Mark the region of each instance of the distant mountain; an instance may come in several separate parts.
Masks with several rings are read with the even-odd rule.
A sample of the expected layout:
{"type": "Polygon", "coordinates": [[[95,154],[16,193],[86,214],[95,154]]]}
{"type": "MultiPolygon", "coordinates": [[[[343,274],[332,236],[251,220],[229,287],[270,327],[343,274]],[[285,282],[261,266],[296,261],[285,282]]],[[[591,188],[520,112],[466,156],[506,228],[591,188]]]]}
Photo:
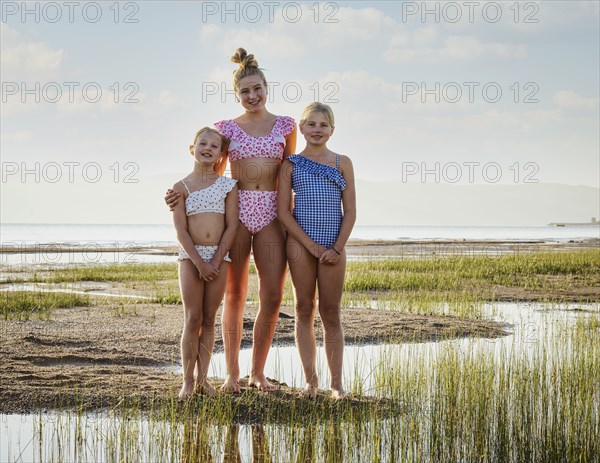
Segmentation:
{"type": "MultiPolygon", "coordinates": [[[[600,218],[600,188],[557,184],[485,185],[465,185],[425,183],[375,182],[358,180],[357,185],[358,225],[439,225],[443,226],[492,225],[546,225],[552,222],[589,222],[592,217],[600,218]]],[[[105,175],[99,183],[76,182],[72,184],[65,181],[54,183],[29,181],[22,183],[12,178],[0,186],[0,221],[8,223],[171,223],[171,214],[163,202],[164,191],[183,175],[166,173],[152,176],[140,176],[137,183],[114,182],[111,176],[105,175]]]]}
{"type": "Polygon", "coordinates": [[[485,185],[459,185],[424,183],[374,182],[358,180],[357,185],[357,196],[358,222],[362,225],[372,224],[389,225],[443,225],[447,226],[476,225],[484,226],[489,225],[544,225],[554,222],[589,222],[592,217],[600,218],[600,188],[557,184],[485,185]]]}

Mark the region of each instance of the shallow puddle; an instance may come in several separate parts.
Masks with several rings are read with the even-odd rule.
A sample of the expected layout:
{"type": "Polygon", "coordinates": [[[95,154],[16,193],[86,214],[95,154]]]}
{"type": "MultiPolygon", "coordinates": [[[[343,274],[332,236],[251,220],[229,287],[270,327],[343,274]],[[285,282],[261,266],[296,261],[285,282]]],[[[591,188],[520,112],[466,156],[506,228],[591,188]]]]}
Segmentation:
{"type": "MultiPolygon", "coordinates": [[[[74,412],[25,415],[0,415],[0,461],[83,461],[158,460],[175,456],[169,453],[169,446],[174,446],[181,450],[186,434],[181,423],[166,423],[138,417],[132,420],[104,413],[78,415],[74,412]],[[168,440],[157,446],[156,442],[160,442],[167,434],[168,440]],[[124,444],[123,439],[132,440],[124,444]]],[[[552,349],[558,326],[573,323],[583,317],[598,316],[599,304],[569,304],[555,305],[506,303],[486,305],[484,309],[490,317],[509,324],[510,335],[495,339],[459,339],[450,341],[371,346],[345,346],[344,373],[346,388],[359,395],[377,395],[375,374],[386,362],[401,366],[410,373],[419,374],[412,359],[419,357],[427,364],[435,362],[437,356],[450,349],[458,355],[467,357],[482,350],[496,357],[509,359],[515,356],[530,356],[539,349],[552,349]]],[[[331,432],[324,429],[311,430],[312,435],[307,437],[308,430],[279,425],[259,426],[231,426],[227,427],[205,424],[200,433],[194,432],[194,446],[213,461],[251,461],[263,446],[273,459],[260,461],[282,461],[281,458],[295,458],[305,445],[296,439],[315,440],[317,447],[332,449],[327,439],[340,440],[347,461],[352,461],[354,431],[343,432],[344,424],[338,430],[343,436],[332,437],[331,432]]],[[[271,350],[265,370],[268,375],[289,386],[302,387],[304,383],[300,361],[295,347],[276,347],[271,350]]],[[[319,347],[317,355],[321,388],[327,388],[329,380],[323,347],[319,347]]],[[[210,376],[225,377],[224,353],[213,355],[210,376]]],[[[251,360],[251,350],[247,349],[240,352],[241,376],[247,375],[251,360]]],[[[379,422],[382,439],[390,444],[394,432],[385,421],[379,422]]],[[[314,461],[325,461],[322,455],[314,461]]]]}

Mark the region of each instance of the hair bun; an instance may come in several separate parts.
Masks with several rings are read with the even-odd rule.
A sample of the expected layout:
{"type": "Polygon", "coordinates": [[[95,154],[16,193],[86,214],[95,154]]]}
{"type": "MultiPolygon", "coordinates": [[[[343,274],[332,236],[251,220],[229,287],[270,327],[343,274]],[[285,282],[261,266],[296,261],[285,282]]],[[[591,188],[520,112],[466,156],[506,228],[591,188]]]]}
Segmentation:
{"type": "Polygon", "coordinates": [[[253,54],[248,54],[244,48],[238,48],[235,52],[231,59],[232,62],[240,65],[240,67],[253,67],[258,68],[258,63],[253,54]]]}

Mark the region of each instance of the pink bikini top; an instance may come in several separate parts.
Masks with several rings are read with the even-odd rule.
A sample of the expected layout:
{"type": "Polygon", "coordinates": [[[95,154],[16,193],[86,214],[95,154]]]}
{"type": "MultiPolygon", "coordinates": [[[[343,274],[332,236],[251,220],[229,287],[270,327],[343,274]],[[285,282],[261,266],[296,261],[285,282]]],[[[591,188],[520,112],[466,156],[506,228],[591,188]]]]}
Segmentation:
{"type": "Polygon", "coordinates": [[[228,151],[229,155],[231,161],[256,157],[273,158],[282,160],[286,142],[285,137],[294,131],[295,123],[294,119],[288,116],[276,116],[276,121],[271,131],[268,135],[260,137],[256,137],[246,134],[234,120],[225,120],[214,123],[217,130],[231,140],[228,151]]]}

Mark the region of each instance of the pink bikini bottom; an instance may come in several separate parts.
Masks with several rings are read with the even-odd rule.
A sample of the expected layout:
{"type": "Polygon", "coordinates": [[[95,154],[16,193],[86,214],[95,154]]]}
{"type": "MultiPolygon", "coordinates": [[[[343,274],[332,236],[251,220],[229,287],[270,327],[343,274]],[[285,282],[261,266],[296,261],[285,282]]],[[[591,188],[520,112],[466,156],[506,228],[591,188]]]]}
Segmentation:
{"type": "Polygon", "coordinates": [[[277,191],[238,190],[239,214],[240,221],[253,235],[257,233],[275,219],[277,215],[277,191]]]}

